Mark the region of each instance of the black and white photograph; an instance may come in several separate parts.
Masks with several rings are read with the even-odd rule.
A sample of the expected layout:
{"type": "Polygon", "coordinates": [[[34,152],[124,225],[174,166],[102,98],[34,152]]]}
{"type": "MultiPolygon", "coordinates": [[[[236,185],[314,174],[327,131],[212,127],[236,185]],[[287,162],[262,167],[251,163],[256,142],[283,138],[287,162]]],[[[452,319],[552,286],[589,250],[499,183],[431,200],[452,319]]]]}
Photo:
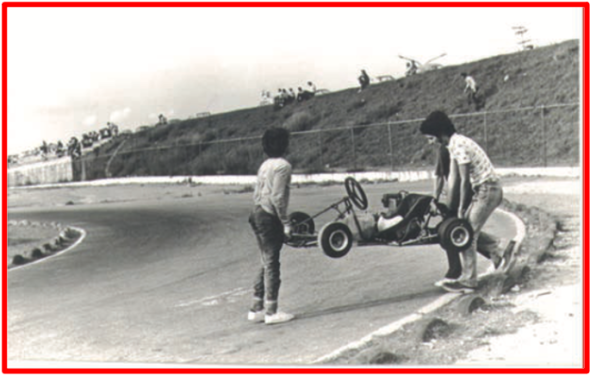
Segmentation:
{"type": "Polygon", "coordinates": [[[114,369],[265,371],[381,370],[411,371],[517,369],[588,370],[587,251],[583,240],[588,211],[586,150],[588,73],[588,3],[444,3],[172,3],[97,3],[3,3],[4,141],[4,251],[3,370],[114,369]]]}

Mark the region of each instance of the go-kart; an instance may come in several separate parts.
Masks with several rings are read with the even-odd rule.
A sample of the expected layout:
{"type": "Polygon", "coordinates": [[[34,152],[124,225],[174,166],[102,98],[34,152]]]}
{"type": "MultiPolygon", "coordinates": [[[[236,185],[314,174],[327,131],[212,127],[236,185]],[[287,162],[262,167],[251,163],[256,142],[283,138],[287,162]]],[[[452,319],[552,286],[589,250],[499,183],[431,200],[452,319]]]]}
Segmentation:
{"type": "Polygon", "coordinates": [[[326,255],[333,258],[339,258],[347,255],[355,242],[357,246],[372,246],[379,245],[400,246],[438,244],[447,251],[462,251],[468,248],[473,240],[473,230],[468,221],[453,216],[445,205],[437,201],[433,196],[409,193],[404,191],[392,194],[383,194],[382,203],[389,211],[386,216],[399,218],[394,225],[385,229],[378,228],[377,221],[385,214],[373,214],[355,211],[355,207],[360,210],[366,210],[368,206],[367,196],[359,183],[353,177],[347,177],[344,183],[347,195],[325,209],[312,216],[306,213],[297,211],[290,214],[289,218],[292,228],[292,235],[284,240],[287,245],[297,248],[319,246],[326,255]],[[315,231],[314,219],[331,210],[338,212],[336,218],[322,227],[319,232],[315,231]],[[430,220],[439,215],[440,219],[430,220]]]}

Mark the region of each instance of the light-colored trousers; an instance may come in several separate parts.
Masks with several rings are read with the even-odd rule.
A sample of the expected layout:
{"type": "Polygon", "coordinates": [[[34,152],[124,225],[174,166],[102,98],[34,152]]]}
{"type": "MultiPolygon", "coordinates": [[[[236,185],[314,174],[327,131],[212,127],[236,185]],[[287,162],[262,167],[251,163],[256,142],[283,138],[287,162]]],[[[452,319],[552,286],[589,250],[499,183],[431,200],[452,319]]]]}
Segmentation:
{"type": "MultiPolygon", "coordinates": [[[[496,181],[487,181],[474,188],[474,194],[466,216],[472,227],[474,232],[474,236],[472,244],[469,248],[462,252],[463,268],[463,272],[460,280],[463,284],[474,287],[477,287],[477,247],[480,234],[484,225],[495,209],[501,204],[503,197],[503,191],[500,182],[496,181]]],[[[503,255],[498,253],[501,249],[497,246],[489,246],[487,250],[499,256],[503,255]]]]}

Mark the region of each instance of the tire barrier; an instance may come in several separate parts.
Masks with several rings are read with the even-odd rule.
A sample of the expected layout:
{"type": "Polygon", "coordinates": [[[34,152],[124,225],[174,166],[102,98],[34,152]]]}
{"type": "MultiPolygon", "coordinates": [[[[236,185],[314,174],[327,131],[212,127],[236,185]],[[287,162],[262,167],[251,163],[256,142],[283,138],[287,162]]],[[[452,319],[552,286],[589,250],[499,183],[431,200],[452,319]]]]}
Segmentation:
{"type": "Polygon", "coordinates": [[[471,314],[480,309],[487,303],[481,296],[477,295],[468,295],[459,300],[457,305],[457,309],[461,315],[467,315],[471,314]]]}
{"type": "MultiPolygon", "coordinates": [[[[54,254],[68,249],[79,242],[83,235],[83,231],[79,229],[70,227],[67,227],[61,231],[57,237],[52,239],[48,242],[39,247],[34,248],[30,251],[27,251],[23,254],[17,254],[12,257],[12,261],[8,268],[22,266],[42,259],[54,254]]],[[[17,225],[24,225],[20,221],[17,225]]],[[[26,222],[25,225],[30,223],[26,222]]]]}
{"type": "Polygon", "coordinates": [[[477,293],[465,295],[446,293],[437,300],[412,314],[377,330],[355,342],[351,343],[317,359],[313,364],[325,364],[353,365],[373,363],[404,363],[404,354],[406,350],[414,350],[416,345],[387,346],[386,340],[416,342],[421,342],[424,347],[434,346],[461,334],[461,324],[469,324],[470,316],[482,311],[487,311],[501,305],[501,295],[519,291],[532,276],[532,268],[543,259],[551,249],[558,229],[557,222],[553,216],[540,209],[512,203],[505,200],[503,210],[512,217],[517,228],[517,234],[514,239],[515,245],[513,253],[514,259],[506,266],[482,275],[477,293]],[[458,321],[459,316],[466,317],[465,322],[458,321]],[[367,352],[374,356],[367,357],[367,352]]]}
{"type": "Polygon", "coordinates": [[[443,320],[439,318],[435,318],[426,323],[422,331],[421,338],[422,342],[429,342],[443,338],[449,335],[451,331],[451,327],[448,323],[443,320]]]}

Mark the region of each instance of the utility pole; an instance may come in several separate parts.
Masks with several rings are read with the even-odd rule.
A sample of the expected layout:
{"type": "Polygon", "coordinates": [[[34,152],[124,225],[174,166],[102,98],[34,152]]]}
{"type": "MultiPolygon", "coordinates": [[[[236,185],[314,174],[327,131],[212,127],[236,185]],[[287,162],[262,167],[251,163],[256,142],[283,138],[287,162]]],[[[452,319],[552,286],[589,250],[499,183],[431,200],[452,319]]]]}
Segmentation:
{"type": "Polygon", "coordinates": [[[523,51],[526,50],[530,50],[534,48],[534,47],[531,43],[530,45],[531,39],[526,39],[526,36],[525,36],[528,31],[527,27],[521,26],[513,26],[512,28],[519,39],[517,43],[523,51]]]}

